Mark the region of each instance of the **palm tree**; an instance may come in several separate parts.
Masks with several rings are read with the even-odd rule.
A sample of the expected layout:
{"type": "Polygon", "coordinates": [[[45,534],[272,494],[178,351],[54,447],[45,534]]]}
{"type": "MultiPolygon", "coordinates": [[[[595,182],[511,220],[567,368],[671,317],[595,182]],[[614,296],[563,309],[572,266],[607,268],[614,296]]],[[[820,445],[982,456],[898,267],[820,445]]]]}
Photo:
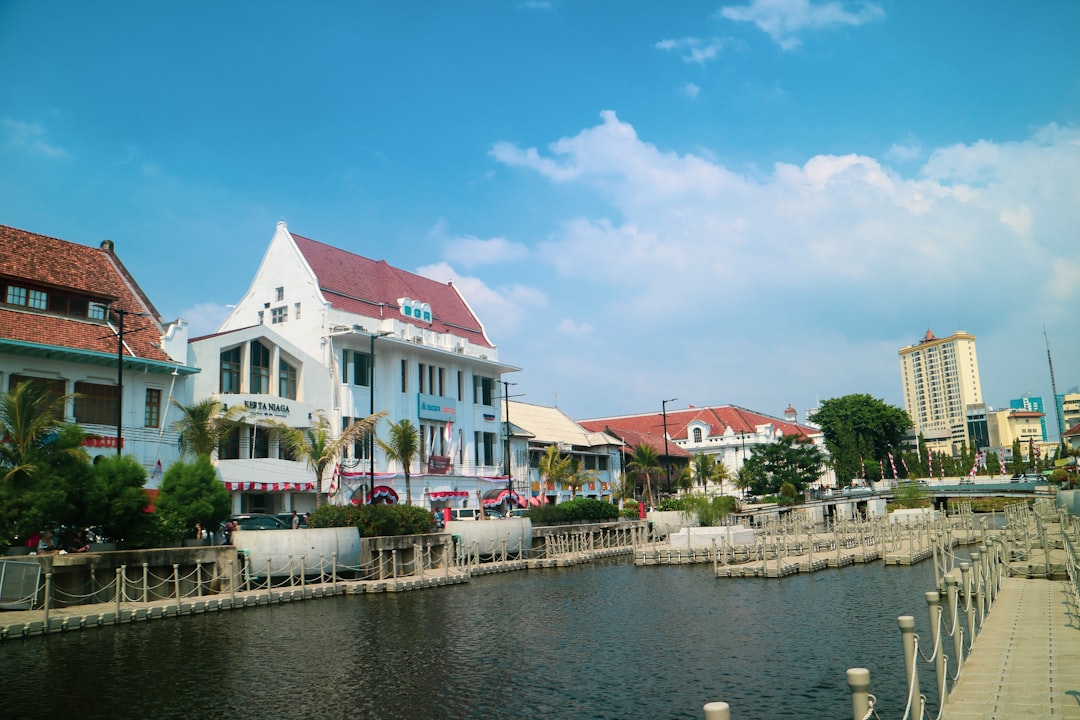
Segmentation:
{"type": "Polygon", "coordinates": [[[726,465],[723,460],[717,459],[713,467],[712,476],[712,480],[719,483],[720,487],[720,495],[723,495],[723,482],[732,480],[734,476],[731,470],[726,465]]]}
{"type": "Polygon", "coordinates": [[[636,477],[642,477],[644,481],[645,497],[648,502],[652,503],[652,488],[651,484],[652,476],[663,471],[658,453],[652,446],[642,443],[635,446],[629,460],[626,465],[626,470],[636,477]]]}
{"type": "Polygon", "coordinates": [[[689,467],[695,482],[707,490],[708,485],[714,480],[714,473],[716,465],[716,461],[713,457],[702,453],[695,455],[689,467]]]}
{"type": "Polygon", "coordinates": [[[182,455],[189,455],[196,458],[204,455],[211,458],[215,457],[220,444],[239,428],[239,422],[246,412],[242,404],[233,405],[227,409],[219,399],[212,397],[187,406],[173,399],[173,404],[182,414],[181,418],[173,422],[172,428],[179,433],[178,446],[182,455]]]}
{"type": "Polygon", "coordinates": [[[311,426],[304,428],[292,428],[276,420],[271,423],[272,432],[283,442],[291,455],[298,460],[305,460],[316,476],[316,507],[320,507],[322,502],[323,477],[326,469],[342,452],[344,448],[373,432],[376,424],[386,413],[380,412],[363,419],[356,420],[336,436],[331,421],[322,410],[314,412],[311,426]]]}
{"type": "Polygon", "coordinates": [[[552,444],[547,447],[544,454],[539,459],[538,469],[544,483],[556,486],[565,482],[570,470],[570,458],[562,455],[556,445],[552,444]]]}
{"type": "Polygon", "coordinates": [[[50,399],[44,386],[30,381],[23,381],[6,393],[0,393],[0,470],[3,484],[22,484],[40,473],[61,455],[77,455],[85,452],[76,444],[54,442],[65,428],[69,426],[61,420],[65,402],[72,395],[65,395],[50,399]]]}
{"type": "Polygon", "coordinates": [[[572,495],[571,499],[576,498],[576,492],[582,488],[586,483],[594,482],[599,478],[598,473],[594,470],[587,470],[583,468],[582,458],[578,457],[570,460],[564,480],[564,484],[570,487],[572,495]]]}
{"type": "Polygon", "coordinates": [[[388,460],[396,461],[402,464],[405,477],[406,491],[406,504],[411,506],[411,480],[410,467],[413,460],[420,455],[420,439],[418,429],[409,419],[404,418],[395,423],[390,423],[388,441],[376,438],[379,446],[386,455],[388,460]]]}

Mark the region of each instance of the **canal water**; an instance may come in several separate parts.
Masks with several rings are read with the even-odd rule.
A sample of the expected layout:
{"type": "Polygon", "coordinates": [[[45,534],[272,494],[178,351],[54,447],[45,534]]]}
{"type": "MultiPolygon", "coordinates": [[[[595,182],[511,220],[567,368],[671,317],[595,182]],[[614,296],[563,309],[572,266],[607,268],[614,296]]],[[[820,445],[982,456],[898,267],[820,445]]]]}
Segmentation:
{"type": "MultiPolygon", "coordinates": [[[[897,615],[912,614],[921,633],[928,625],[924,592],[934,587],[932,562],[912,567],[861,565],[775,580],[714,578],[709,565],[637,568],[627,560],[610,560],[577,567],[479,577],[467,584],[405,593],[339,597],[9,641],[0,644],[0,717],[12,719],[241,718],[363,718],[390,720],[506,718],[700,720],[705,702],[728,701],[736,720],[788,718],[850,718],[851,703],[844,673],[848,667],[868,667],[882,718],[903,715],[904,675],[897,615]]],[[[933,680],[924,676],[924,693],[933,680]]]]}

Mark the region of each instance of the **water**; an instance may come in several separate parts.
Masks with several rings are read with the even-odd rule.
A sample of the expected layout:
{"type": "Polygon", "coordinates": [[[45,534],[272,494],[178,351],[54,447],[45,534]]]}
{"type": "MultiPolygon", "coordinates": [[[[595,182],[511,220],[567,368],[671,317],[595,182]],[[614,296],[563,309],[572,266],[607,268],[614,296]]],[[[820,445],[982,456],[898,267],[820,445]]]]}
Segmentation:
{"type": "Polygon", "coordinates": [[[4,642],[0,647],[0,717],[23,720],[76,715],[81,720],[139,718],[367,718],[383,720],[494,718],[701,719],[705,702],[725,700],[739,720],[786,718],[850,718],[850,697],[844,673],[848,667],[869,667],[881,717],[903,715],[904,679],[897,615],[914,614],[919,631],[927,626],[924,591],[933,589],[933,564],[887,568],[878,563],[772,580],[714,578],[709,565],[637,568],[624,559],[568,568],[480,577],[468,584],[408,593],[340,597],[4,642]]]}

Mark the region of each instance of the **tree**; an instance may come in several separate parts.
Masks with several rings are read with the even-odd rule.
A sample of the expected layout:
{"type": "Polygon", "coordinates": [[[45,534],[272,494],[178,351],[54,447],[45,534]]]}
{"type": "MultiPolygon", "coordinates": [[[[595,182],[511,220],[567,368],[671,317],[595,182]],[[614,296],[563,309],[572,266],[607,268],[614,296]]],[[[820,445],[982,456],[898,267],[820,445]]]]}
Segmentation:
{"type": "MultiPolygon", "coordinates": [[[[339,434],[335,434],[331,421],[322,410],[314,412],[309,428],[294,428],[277,421],[271,423],[271,432],[283,443],[294,458],[305,461],[310,469],[314,472],[316,480],[316,507],[320,507],[322,503],[323,478],[327,467],[333,463],[347,446],[356,442],[374,432],[375,424],[387,414],[380,412],[365,418],[354,421],[339,434]]],[[[408,488],[409,470],[406,464],[406,483],[408,488]]]]}
{"type": "Polygon", "coordinates": [[[723,495],[723,483],[732,479],[732,474],[723,461],[702,453],[695,455],[689,466],[694,480],[705,488],[710,484],[716,483],[720,484],[720,494],[723,495]]]}
{"type": "Polygon", "coordinates": [[[150,501],[144,489],[146,478],[145,468],[130,456],[113,456],[103,458],[91,467],[95,481],[92,502],[92,511],[103,530],[103,534],[112,541],[123,543],[127,547],[144,547],[153,531],[153,521],[151,513],[146,512],[150,501]]]}
{"type": "Polygon", "coordinates": [[[567,481],[571,468],[569,458],[561,454],[557,446],[553,444],[548,446],[539,460],[538,470],[544,482],[556,488],[567,481]]]}
{"type": "Polygon", "coordinates": [[[660,463],[660,456],[652,446],[642,443],[635,446],[629,460],[626,465],[626,469],[635,479],[642,478],[644,485],[644,496],[647,502],[652,503],[652,477],[664,470],[660,463]]]}
{"type": "Polygon", "coordinates": [[[211,532],[230,514],[230,495],[224,484],[217,479],[216,472],[207,455],[201,455],[192,463],[176,462],[164,474],[156,501],[156,512],[176,525],[176,529],[182,534],[192,531],[197,523],[203,528],[211,532]]]}
{"type": "Polygon", "coordinates": [[[789,435],[781,438],[775,442],[753,448],[751,456],[744,465],[754,494],[762,495],[779,493],[784,483],[791,483],[797,493],[802,493],[807,486],[818,479],[824,462],[824,457],[819,448],[810,442],[796,436],[789,435]]]}
{"type": "Polygon", "coordinates": [[[822,430],[838,480],[842,486],[850,484],[851,479],[861,474],[862,461],[882,461],[890,451],[898,455],[905,432],[913,425],[906,412],[865,394],[853,394],[824,401],[812,419],[822,430]]]}
{"type": "Polygon", "coordinates": [[[571,491],[571,499],[576,498],[576,492],[582,488],[586,483],[597,481],[598,475],[596,471],[584,469],[582,460],[579,456],[570,460],[564,480],[564,484],[570,487],[571,491]]]}
{"type": "Polygon", "coordinates": [[[245,412],[244,406],[240,404],[233,405],[226,410],[222,402],[216,398],[209,398],[186,407],[173,399],[173,404],[182,414],[181,418],[173,422],[172,428],[179,433],[178,446],[182,455],[215,457],[220,444],[239,428],[239,423],[245,412]]]}
{"type": "Polygon", "coordinates": [[[389,460],[401,463],[405,477],[406,491],[406,505],[411,505],[411,462],[420,455],[420,443],[419,432],[415,425],[406,417],[395,423],[390,423],[389,430],[389,439],[385,441],[377,439],[378,445],[384,452],[389,460]]]}

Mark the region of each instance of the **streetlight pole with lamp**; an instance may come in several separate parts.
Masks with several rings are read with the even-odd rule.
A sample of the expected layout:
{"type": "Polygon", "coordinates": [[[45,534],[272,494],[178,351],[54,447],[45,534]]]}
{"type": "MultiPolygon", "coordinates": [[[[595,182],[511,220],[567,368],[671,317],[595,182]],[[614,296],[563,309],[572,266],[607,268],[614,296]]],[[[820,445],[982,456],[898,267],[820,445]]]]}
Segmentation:
{"type": "Polygon", "coordinates": [[[675,402],[677,398],[667,399],[662,401],[663,431],[664,437],[665,460],[667,480],[667,491],[671,494],[671,466],[669,454],[667,424],[666,403],[675,402]]]}
{"type": "Polygon", "coordinates": [[[509,412],[509,387],[518,384],[508,381],[501,381],[504,386],[505,426],[505,441],[504,464],[507,477],[508,503],[512,502],[513,488],[511,461],[511,436],[509,412]]]}
{"type": "MultiPolygon", "coordinates": [[[[370,344],[369,349],[369,397],[370,401],[369,410],[369,417],[375,413],[374,397],[375,393],[375,339],[393,334],[389,331],[381,331],[369,335],[370,344]]],[[[368,436],[367,441],[369,456],[369,498],[374,498],[374,471],[375,463],[374,454],[375,436],[374,427],[368,436]]]]}
{"type": "MultiPolygon", "coordinates": [[[[124,326],[124,320],[127,315],[132,315],[136,317],[147,317],[148,313],[138,313],[118,308],[109,308],[109,311],[117,316],[117,325],[115,331],[117,339],[117,405],[116,428],[116,452],[118,457],[122,455],[122,417],[123,395],[123,355],[125,331],[124,326]]],[[[138,331],[127,330],[127,334],[138,331]]]]}

